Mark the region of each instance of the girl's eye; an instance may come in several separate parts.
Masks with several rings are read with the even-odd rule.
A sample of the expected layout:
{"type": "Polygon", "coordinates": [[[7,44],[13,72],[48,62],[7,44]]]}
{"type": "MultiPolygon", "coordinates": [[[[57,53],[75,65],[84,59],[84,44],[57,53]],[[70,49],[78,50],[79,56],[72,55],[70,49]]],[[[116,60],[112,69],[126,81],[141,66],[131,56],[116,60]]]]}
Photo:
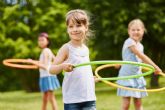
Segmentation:
{"type": "Polygon", "coordinates": [[[80,27],[81,27],[81,24],[78,24],[75,26],[80,27]]]}
{"type": "Polygon", "coordinates": [[[73,26],[71,25],[67,26],[70,28],[73,28],[73,26]]]}
{"type": "Polygon", "coordinates": [[[135,31],[135,29],[132,29],[132,31],[135,31]]]}

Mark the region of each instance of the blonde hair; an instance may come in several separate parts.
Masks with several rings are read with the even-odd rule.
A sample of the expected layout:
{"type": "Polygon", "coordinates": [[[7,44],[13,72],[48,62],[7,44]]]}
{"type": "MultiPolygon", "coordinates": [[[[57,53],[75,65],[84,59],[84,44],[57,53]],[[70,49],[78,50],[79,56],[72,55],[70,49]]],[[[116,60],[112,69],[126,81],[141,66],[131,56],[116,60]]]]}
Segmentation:
{"type": "Polygon", "coordinates": [[[66,24],[68,27],[70,20],[74,22],[74,23],[81,24],[82,24],[88,28],[88,31],[86,32],[85,41],[87,41],[92,35],[93,37],[93,33],[92,30],[89,29],[90,23],[90,19],[86,11],[79,9],[77,9],[69,11],[66,15],[66,24]]]}
{"type": "Polygon", "coordinates": [[[144,32],[148,32],[147,31],[143,22],[141,19],[133,19],[133,20],[129,22],[128,27],[129,30],[130,28],[133,24],[140,24],[144,31],[144,32]]]}

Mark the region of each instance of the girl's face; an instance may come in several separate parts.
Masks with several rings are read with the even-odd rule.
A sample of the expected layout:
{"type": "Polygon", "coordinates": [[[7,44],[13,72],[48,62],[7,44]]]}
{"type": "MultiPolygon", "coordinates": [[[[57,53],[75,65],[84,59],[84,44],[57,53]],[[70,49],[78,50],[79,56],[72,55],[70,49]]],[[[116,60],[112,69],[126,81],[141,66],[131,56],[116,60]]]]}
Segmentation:
{"type": "Polygon", "coordinates": [[[49,43],[47,39],[44,37],[39,37],[38,40],[38,44],[40,48],[44,48],[47,47],[48,43],[49,43]]]}
{"type": "Polygon", "coordinates": [[[129,37],[136,41],[137,42],[141,41],[144,33],[144,28],[141,28],[143,27],[139,24],[133,24],[129,27],[128,31],[129,37]]]}
{"type": "Polygon", "coordinates": [[[87,26],[83,25],[84,24],[79,24],[75,22],[74,22],[71,20],[70,20],[67,27],[67,31],[69,35],[71,40],[79,41],[83,41],[85,38],[87,30],[87,26]]]}

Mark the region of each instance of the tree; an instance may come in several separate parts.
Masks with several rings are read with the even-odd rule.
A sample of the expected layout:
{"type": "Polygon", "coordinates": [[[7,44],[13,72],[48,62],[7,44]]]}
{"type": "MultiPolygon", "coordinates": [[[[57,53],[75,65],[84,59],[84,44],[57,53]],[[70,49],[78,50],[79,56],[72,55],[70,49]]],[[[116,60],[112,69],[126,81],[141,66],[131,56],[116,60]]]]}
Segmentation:
{"type": "MultiPolygon", "coordinates": [[[[106,59],[113,60],[120,59],[121,61],[121,51],[122,45],[125,39],[128,37],[127,32],[127,26],[128,24],[132,19],[139,18],[143,21],[146,26],[147,30],[147,32],[144,37],[143,42],[145,49],[145,53],[157,64],[163,69],[164,64],[165,60],[165,51],[163,51],[163,50],[165,46],[165,34],[164,30],[165,20],[164,18],[165,14],[165,9],[164,7],[165,1],[161,0],[145,0],[147,1],[141,0],[106,0],[102,1],[98,0],[85,0],[81,1],[79,0],[75,0],[69,1],[63,0],[65,4],[66,2],[70,7],[86,9],[87,10],[93,14],[92,19],[94,27],[96,31],[96,35],[95,39],[92,39],[91,47],[94,54],[92,57],[93,60],[108,60],[106,59]]],[[[158,77],[153,74],[151,80],[151,86],[158,86],[158,77]]]]}
{"type": "MultiPolygon", "coordinates": [[[[23,0],[8,0],[8,2],[5,0],[0,2],[1,7],[0,8],[0,41],[2,42],[0,45],[0,49],[2,53],[4,50],[4,53],[0,55],[0,60],[2,61],[3,59],[10,58],[25,58],[23,59],[29,58],[38,59],[39,54],[40,50],[37,46],[37,37],[40,32],[46,32],[49,34],[51,41],[53,41],[52,45],[53,51],[55,54],[58,49],[68,38],[66,35],[65,19],[65,15],[67,11],[67,5],[61,3],[56,1],[57,0],[51,0],[47,2],[43,1],[23,0]]],[[[3,76],[0,78],[4,79],[0,82],[0,90],[4,91],[7,90],[13,89],[25,88],[30,91],[36,90],[38,88],[34,88],[34,84],[38,85],[37,81],[38,75],[39,74],[33,74],[38,72],[39,71],[18,70],[14,70],[10,68],[4,67],[1,63],[0,67],[2,68],[3,76]],[[13,79],[11,84],[8,79],[13,79]],[[5,86],[4,85],[5,82],[5,86]]]]}
{"type": "MultiPolygon", "coordinates": [[[[8,58],[30,58],[37,59],[40,51],[37,47],[37,37],[40,32],[48,32],[53,43],[52,48],[53,52],[56,53],[63,43],[68,42],[68,37],[66,31],[65,19],[65,15],[68,11],[68,10],[81,8],[86,10],[91,13],[91,19],[92,23],[91,27],[95,32],[95,37],[89,41],[90,52],[92,60],[121,60],[121,50],[124,40],[128,37],[127,30],[127,26],[130,21],[135,18],[140,18],[146,24],[147,32],[144,37],[143,42],[145,49],[145,53],[157,64],[163,69],[164,64],[165,60],[165,51],[162,50],[165,48],[165,34],[164,29],[165,21],[164,17],[165,15],[164,0],[103,0],[105,1],[96,0],[47,0],[47,3],[43,0],[0,0],[0,41],[2,42],[0,45],[0,49],[3,54],[0,54],[0,60],[8,58]]],[[[4,73],[3,74],[0,81],[0,90],[8,90],[19,89],[25,87],[27,90],[32,91],[37,87],[34,84],[32,87],[33,81],[37,82],[38,74],[33,74],[30,73],[33,71],[21,70],[14,70],[4,66],[0,63],[0,73],[4,73]],[[29,80],[31,80],[32,84],[28,84],[29,80]],[[8,82],[12,79],[12,83],[8,82]],[[34,75],[34,77],[30,76],[34,75]],[[18,76],[20,77],[18,80],[18,76]],[[4,82],[6,86],[4,86],[4,82]]],[[[157,78],[153,75],[151,79],[151,84],[157,86],[158,86],[158,76],[157,78]]],[[[32,72],[36,73],[37,71],[32,72]]]]}

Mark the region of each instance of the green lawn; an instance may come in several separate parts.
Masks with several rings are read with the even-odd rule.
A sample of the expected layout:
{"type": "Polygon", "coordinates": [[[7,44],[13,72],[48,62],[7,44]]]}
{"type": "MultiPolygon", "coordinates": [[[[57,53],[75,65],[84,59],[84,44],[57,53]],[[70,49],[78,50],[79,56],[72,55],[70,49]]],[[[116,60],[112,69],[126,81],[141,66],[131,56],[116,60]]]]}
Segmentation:
{"type": "MultiPolygon", "coordinates": [[[[41,110],[41,97],[42,97],[41,93],[27,93],[23,91],[17,91],[13,92],[10,92],[0,93],[0,110],[41,110]]],[[[106,85],[106,84],[100,82],[96,84],[97,105],[97,110],[120,110],[121,104],[121,97],[116,96],[116,89],[106,85]]],[[[164,110],[165,108],[165,91],[163,91],[161,92],[153,93],[149,93],[149,96],[145,98],[143,98],[143,102],[144,110],[164,110]]],[[[59,107],[59,110],[63,110],[63,106],[62,99],[61,89],[60,89],[55,92],[59,107]]],[[[165,81],[162,81],[165,79],[161,78],[161,86],[164,86],[165,81]]],[[[133,104],[131,104],[131,106],[130,110],[134,110],[133,104]]],[[[50,103],[48,107],[49,109],[47,110],[51,110],[50,103]]]]}

